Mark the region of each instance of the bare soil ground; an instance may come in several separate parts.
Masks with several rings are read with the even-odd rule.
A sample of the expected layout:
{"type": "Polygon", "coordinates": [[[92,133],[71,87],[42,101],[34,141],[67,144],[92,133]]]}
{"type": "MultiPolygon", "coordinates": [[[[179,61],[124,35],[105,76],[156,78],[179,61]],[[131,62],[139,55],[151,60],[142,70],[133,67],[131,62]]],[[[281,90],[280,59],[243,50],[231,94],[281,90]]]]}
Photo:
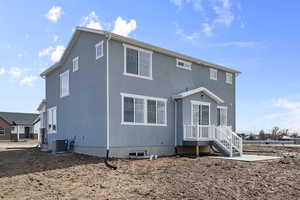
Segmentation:
{"type": "Polygon", "coordinates": [[[275,153],[264,153],[270,155],[285,155],[283,159],[278,160],[254,162],[250,163],[237,161],[216,159],[205,157],[200,157],[195,159],[180,157],[167,157],[152,161],[146,160],[115,160],[111,162],[118,166],[118,170],[111,170],[105,167],[102,159],[94,157],[80,155],[56,156],[40,151],[35,148],[16,150],[0,149],[0,199],[86,199],[227,199],[283,199],[287,200],[300,198],[300,165],[295,156],[286,156],[287,152],[300,152],[300,149],[280,147],[273,147],[247,146],[246,149],[265,149],[275,151],[275,153]]]}

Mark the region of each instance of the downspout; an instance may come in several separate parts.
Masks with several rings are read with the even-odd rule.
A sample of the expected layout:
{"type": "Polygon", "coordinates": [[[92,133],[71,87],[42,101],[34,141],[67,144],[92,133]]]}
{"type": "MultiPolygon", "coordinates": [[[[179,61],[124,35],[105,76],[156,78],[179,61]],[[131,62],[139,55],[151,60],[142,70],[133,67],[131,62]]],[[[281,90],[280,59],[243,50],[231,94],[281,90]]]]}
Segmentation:
{"type": "Polygon", "coordinates": [[[175,151],[175,155],[179,154],[178,153],[177,144],[177,101],[175,98],[175,124],[174,122],[175,126],[175,136],[174,141],[175,139],[174,143],[175,151]]]}
{"type": "Polygon", "coordinates": [[[106,67],[106,72],[107,70],[106,77],[106,81],[107,79],[106,86],[106,92],[107,110],[107,117],[106,115],[107,121],[106,129],[107,137],[107,141],[106,156],[105,161],[104,161],[106,166],[112,169],[116,170],[118,168],[115,166],[111,165],[108,161],[109,157],[110,141],[110,96],[109,87],[110,89],[109,82],[109,41],[111,38],[111,34],[108,34],[107,45],[106,44],[107,49],[106,53],[107,57],[106,62],[107,60],[106,67]]]}

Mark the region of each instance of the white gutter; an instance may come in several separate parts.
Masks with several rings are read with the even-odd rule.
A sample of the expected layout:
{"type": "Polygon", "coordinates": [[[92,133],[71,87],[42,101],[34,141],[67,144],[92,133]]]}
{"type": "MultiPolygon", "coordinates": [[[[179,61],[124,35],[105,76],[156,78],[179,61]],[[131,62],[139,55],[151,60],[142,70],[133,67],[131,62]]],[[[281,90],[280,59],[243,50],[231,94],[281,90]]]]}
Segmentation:
{"type": "Polygon", "coordinates": [[[107,46],[106,45],[107,49],[106,55],[107,55],[106,71],[107,69],[106,77],[107,81],[106,86],[106,93],[107,109],[107,117],[106,115],[107,121],[107,131],[106,129],[107,135],[107,150],[111,149],[110,148],[110,102],[109,80],[109,40],[111,39],[111,35],[109,34],[108,33],[107,46]]]}

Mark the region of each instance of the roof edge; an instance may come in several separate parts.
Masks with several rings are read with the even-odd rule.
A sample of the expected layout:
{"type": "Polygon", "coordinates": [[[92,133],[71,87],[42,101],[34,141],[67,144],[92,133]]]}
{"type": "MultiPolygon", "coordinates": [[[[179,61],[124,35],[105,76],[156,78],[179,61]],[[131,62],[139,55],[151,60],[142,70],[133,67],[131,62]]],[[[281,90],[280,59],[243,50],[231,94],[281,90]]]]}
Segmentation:
{"type": "Polygon", "coordinates": [[[59,67],[63,62],[64,61],[66,52],[70,50],[72,43],[78,35],[77,33],[81,31],[98,34],[104,35],[108,37],[110,35],[112,39],[113,39],[126,43],[134,45],[139,47],[148,49],[164,54],[171,56],[188,61],[198,64],[204,65],[213,68],[225,71],[236,74],[240,74],[241,72],[237,70],[220,65],[216,64],[206,61],[180,53],[153,45],[134,39],[127,37],[122,36],[114,33],[101,30],[94,29],[83,27],[77,26],[66,48],[64,53],[59,61],[51,66],[39,75],[43,78],[48,74],[59,67]]]}

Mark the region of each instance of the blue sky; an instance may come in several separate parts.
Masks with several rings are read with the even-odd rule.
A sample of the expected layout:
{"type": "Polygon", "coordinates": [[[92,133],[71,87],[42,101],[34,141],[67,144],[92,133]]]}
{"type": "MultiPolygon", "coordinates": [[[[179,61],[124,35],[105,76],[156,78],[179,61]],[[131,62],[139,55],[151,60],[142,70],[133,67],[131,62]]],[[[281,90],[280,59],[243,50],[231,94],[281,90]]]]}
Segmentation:
{"type": "Polygon", "coordinates": [[[300,1],[290,1],[283,3],[279,0],[268,1],[254,0],[172,0],[150,1],[142,0],[120,1],[78,1],[33,0],[23,1],[10,0],[0,2],[0,23],[1,27],[0,38],[0,88],[1,94],[0,111],[34,112],[38,104],[44,96],[44,81],[38,76],[42,71],[58,60],[71,36],[75,26],[79,25],[108,30],[127,36],[202,59],[237,69],[243,73],[237,77],[237,129],[242,130],[248,130],[269,129],[275,125],[293,130],[300,130],[300,68],[298,60],[300,49],[300,1]]]}

